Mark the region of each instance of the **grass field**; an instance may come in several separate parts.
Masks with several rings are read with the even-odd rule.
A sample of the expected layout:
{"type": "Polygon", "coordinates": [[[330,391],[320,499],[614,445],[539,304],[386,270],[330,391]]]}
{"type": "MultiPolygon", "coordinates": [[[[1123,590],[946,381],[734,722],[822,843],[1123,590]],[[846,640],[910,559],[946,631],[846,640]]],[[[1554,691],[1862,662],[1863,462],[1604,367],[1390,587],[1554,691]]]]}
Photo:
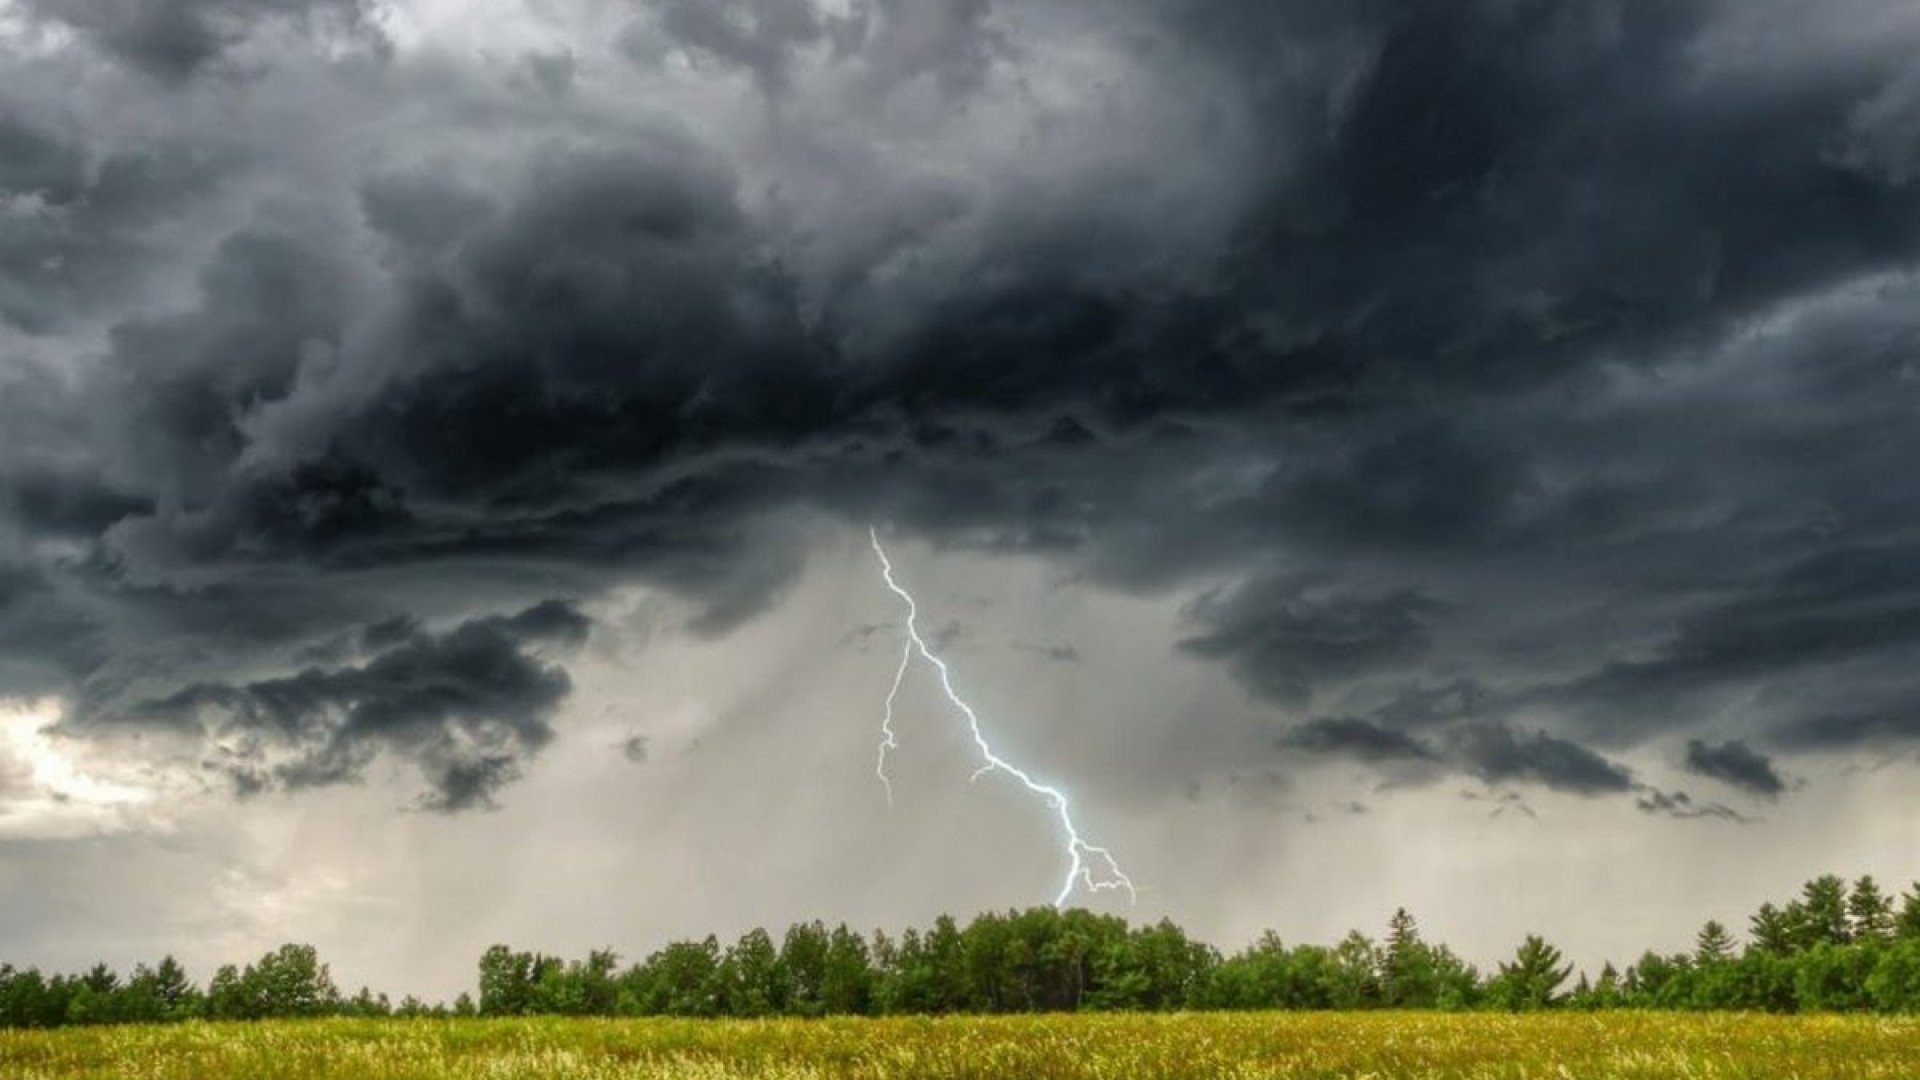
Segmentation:
{"type": "Polygon", "coordinates": [[[329,1021],[75,1029],[47,1032],[0,1031],[0,1076],[12,1080],[69,1080],[104,1077],[228,1080],[239,1078],[363,1077],[378,1080],[565,1078],[939,1078],[1384,1077],[1454,1078],[1909,1077],[1920,1075],[1920,1021],[1850,1017],[1787,1017],[1626,1013],[1513,1015],[1366,1014],[1231,1014],[795,1021],[555,1020],[329,1021]]]}

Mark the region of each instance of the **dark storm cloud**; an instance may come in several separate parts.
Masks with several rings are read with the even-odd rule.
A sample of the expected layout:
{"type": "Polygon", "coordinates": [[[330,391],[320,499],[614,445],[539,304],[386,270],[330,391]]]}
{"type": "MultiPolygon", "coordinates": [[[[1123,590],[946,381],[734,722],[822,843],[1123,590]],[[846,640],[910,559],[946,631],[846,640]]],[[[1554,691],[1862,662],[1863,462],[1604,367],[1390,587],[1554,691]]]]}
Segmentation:
{"type": "Polygon", "coordinates": [[[1920,739],[1920,688],[1908,687],[1904,693],[1888,693],[1886,706],[1815,712],[1796,718],[1776,729],[1773,736],[1787,748],[1805,751],[1830,751],[1863,748],[1882,750],[1920,739]]]}
{"type": "Polygon", "coordinates": [[[1408,734],[1375,725],[1363,719],[1344,717],[1328,717],[1308,722],[1285,733],[1279,741],[1283,747],[1315,753],[1343,756],[1366,762],[1429,762],[1437,760],[1438,755],[1426,744],[1408,734]]]}
{"type": "Polygon", "coordinates": [[[15,212],[0,218],[0,324],[34,334],[53,334],[87,314],[114,309],[157,264],[176,258],[153,239],[154,224],[220,187],[230,170],[227,150],[168,141],[92,155],[78,140],[55,135],[34,119],[8,113],[0,103],[0,198],[14,200],[15,212]],[[18,210],[35,203],[33,211],[18,210]]]}
{"type": "Polygon", "coordinates": [[[0,217],[0,324],[38,335],[57,331],[83,312],[106,309],[122,298],[155,260],[171,260],[176,254],[159,249],[145,234],[158,217],[177,210],[222,182],[226,151],[167,140],[98,153],[90,151],[83,136],[59,126],[57,112],[45,106],[14,106],[0,93],[0,198],[10,201],[15,211],[0,217]]]}
{"type": "Polygon", "coordinates": [[[78,147],[59,138],[53,133],[38,128],[16,115],[0,113],[0,190],[13,195],[38,196],[55,205],[69,203],[76,198],[84,185],[85,158],[78,147]]]}
{"type": "Polygon", "coordinates": [[[1277,579],[1261,579],[1244,585],[1224,597],[1210,593],[1191,608],[1192,619],[1211,628],[1208,632],[1183,639],[1179,647],[1192,655],[1222,661],[1255,691],[1285,704],[1305,701],[1317,679],[1348,677],[1417,660],[1430,646],[1428,627],[1445,606],[1409,590],[1381,596],[1325,595],[1305,584],[1277,579]]]}
{"type": "Polygon", "coordinates": [[[239,761],[212,761],[208,766],[230,776],[242,792],[261,789],[268,776],[289,789],[357,781],[375,757],[388,752],[412,762],[429,786],[420,803],[430,809],[454,811],[492,806],[494,792],[521,774],[523,763],[554,738],[549,720],[571,688],[567,673],[530,653],[529,646],[573,646],[586,639],[590,623],[565,603],[548,602],[514,615],[471,620],[441,635],[414,630],[396,640],[391,623],[369,628],[368,639],[392,644],[362,665],[312,669],[287,677],[240,684],[205,683],[188,686],[165,698],[140,703],[123,722],[172,726],[204,725],[224,744],[239,742],[239,761]]]}
{"type": "Polygon", "coordinates": [[[1450,770],[1495,786],[1531,785],[1582,796],[1641,794],[1642,809],[1678,817],[1705,816],[1689,812],[1696,809],[1684,793],[1663,794],[1636,783],[1630,770],[1575,742],[1540,731],[1520,732],[1503,722],[1475,721],[1450,725],[1425,738],[1357,717],[1322,717],[1294,727],[1278,738],[1282,752],[1303,752],[1319,757],[1346,759],[1373,766],[1395,785],[1416,785],[1435,782],[1450,770]]]}
{"type": "Polygon", "coordinates": [[[1716,780],[1765,798],[1777,798],[1785,789],[1785,783],[1769,758],[1737,739],[1715,745],[1695,738],[1687,741],[1684,765],[1689,772],[1716,780]]]}
{"type": "Polygon", "coordinates": [[[1908,544],[1859,546],[1830,544],[1749,585],[1747,594],[1706,608],[1688,618],[1657,658],[1613,663],[1571,691],[1575,697],[1618,701],[1629,706],[1666,703],[1688,692],[1799,667],[1815,667],[1892,650],[1907,650],[1920,641],[1920,551],[1908,544]]]}
{"type": "Polygon", "coordinates": [[[0,684],[15,692],[33,696],[69,688],[75,680],[105,661],[105,644],[87,618],[64,599],[56,583],[38,569],[0,562],[0,684]]]}
{"type": "Polygon", "coordinates": [[[1576,743],[1538,731],[1531,733],[1516,732],[1504,724],[1476,723],[1460,727],[1451,734],[1450,750],[1471,774],[1489,783],[1533,783],[1556,790],[1585,795],[1628,792],[1634,787],[1631,773],[1625,768],[1576,743]]]}
{"type": "MultiPolygon", "coordinates": [[[[1598,344],[1642,344],[1831,277],[1901,260],[1915,241],[1909,194],[1835,167],[1826,151],[1853,109],[1906,65],[1893,41],[1860,52],[1844,73],[1813,74],[1786,55],[1767,71],[1767,48],[1787,47],[1788,23],[1769,30],[1780,37],[1747,45],[1748,54],[1715,55],[1717,24],[1739,17],[1738,5],[1686,3],[1389,5],[1375,11],[1290,3],[1212,23],[1237,35],[1220,47],[1258,66],[1273,35],[1324,41],[1356,36],[1369,44],[1362,81],[1324,123],[1328,136],[1267,200],[1274,242],[1258,254],[1297,263],[1298,272],[1277,269],[1302,303],[1351,309],[1363,296],[1376,305],[1358,329],[1363,363],[1453,383],[1500,386],[1548,377],[1598,344]]],[[[1295,90],[1282,78],[1269,78],[1257,92],[1277,99],[1295,90]]]]}
{"type": "Polygon", "coordinates": [[[155,510],[152,500],[114,490],[96,477],[40,471],[0,478],[0,505],[5,515],[28,532],[39,535],[82,538],[96,536],[120,520],[155,510]]]}
{"type": "Polygon", "coordinates": [[[1278,519],[1300,522],[1300,533],[1323,533],[1328,541],[1339,544],[1406,545],[1422,549],[1468,544],[1494,535],[1508,520],[1528,486],[1520,462],[1511,453],[1471,444],[1440,422],[1395,432],[1356,448],[1346,460],[1296,479],[1279,492],[1270,512],[1278,519]]]}
{"type": "MultiPolygon", "coordinates": [[[[397,48],[333,57],[327,35],[376,33],[356,2],[34,2],[84,41],[0,82],[0,191],[19,212],[0,216],[0,321],[28,337],[0,339],[0,560],[37,599],[0,607],[7,689],[65,690],[75,731],[146,704],[175,719],[207,709],[298,752],[268,778],[289,785],[357,776],[371,752],[412,754],[445,807],[485,803],[545,738],[565,677],[492,612],[638,580],[691,601],[690,630],[719,637],[769,608],[804,567],[810,516],[871,523],[954,547],[1042,556],[1087,585],[1190,596],[1176,651],[1236,678],[1263,706],[1307,716],[1279,746],[1586,794],[1637,792],[1622,755],[1716,722],[1715,779],[1744,775],[1726,747],[1837,748],[1909,740],[1920,579],[1914,258],[1920,242],[1913,63],[1920,21],[1862,2],[1830,9],[1709,2],[1118,4],[1098,20],[1053,0],[652,3],[610,35],[499,62],[397,48]],[[108,104],[35,90],[102,58],[169,81],[180,129],[134,139],[108,104]],[[487,645],[508,683],[336,739],[334,722],[487,645]],[[223,113],[197,97],[223,59],[287,30],[292,40],[223,113]],[[448,750],[469,722],[500,745],[448,750]],[[1871,13],[1878,32],[1851,38],[1831,28],[1871,13]],[[1719,718],[1750,701],[1749,730],[1724,732],[1719,718]]],[[[151,79],[97,83],[144,106],[151,79]]]]}
{"type": "Polygon", "coordinates": [[[149,74],[165,80],[185,79],[246,37],[258,24],[271,20],[330,18],[343,27],[356,25],[363,16],[366,0],[28,0],[26,7],[42,17],[67,24],[108,53],[149,74]]]}

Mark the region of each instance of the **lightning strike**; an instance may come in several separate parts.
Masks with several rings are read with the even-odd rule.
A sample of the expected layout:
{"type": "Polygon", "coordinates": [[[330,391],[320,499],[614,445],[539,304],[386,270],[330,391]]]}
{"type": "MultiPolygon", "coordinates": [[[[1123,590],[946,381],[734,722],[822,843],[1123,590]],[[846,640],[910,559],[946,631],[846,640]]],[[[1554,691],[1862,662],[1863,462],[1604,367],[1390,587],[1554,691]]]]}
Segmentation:
{"type": "Polygon", "coordinates": [[[1071,817],[1070,800],[1061,789],[1042,783],[995,753],[984,733],[977,713],[956,691],[948,664],[932,651],[920,634],[917,624],[918,607],[912,595],[896,581],[892,565],[874,529],[870,529],[870,541],[881,567],[886,586],[905,604],[907,640],[886,701],[876,771],[892,803],[892,785],[885,768],[889,751],[898,747],[893,726],[895,702],[903,680],[916,652],[938,672],[940,684],[950,704],[965,718],[983,764],[973,773],[972,781],[995,771],[1011,776],[1029,792],[1043,799],[1054,810],[1063,831],[1069,864],[1061,887],[1053,902],[1056,908],[1063,907],[1078,883],[1093,893],[1125,889],[1130,899],[1138,900],[1135,887],[1108,849],[1086,842],[1071,817]]]}
{"type": "Polygon", "coordinates": [[[885,788],[888,804],[892,806],[893,794],[890,778],[886,772],[886,763],[889,752],[899,747],[892,727],[895,702],[904,678],[912,660],[914,649],[913,641],[909,639],[903,647],[902,655],[885,702],[885,711],[881,727],[882,737],[878,747],[876,774],[885,788]]]}

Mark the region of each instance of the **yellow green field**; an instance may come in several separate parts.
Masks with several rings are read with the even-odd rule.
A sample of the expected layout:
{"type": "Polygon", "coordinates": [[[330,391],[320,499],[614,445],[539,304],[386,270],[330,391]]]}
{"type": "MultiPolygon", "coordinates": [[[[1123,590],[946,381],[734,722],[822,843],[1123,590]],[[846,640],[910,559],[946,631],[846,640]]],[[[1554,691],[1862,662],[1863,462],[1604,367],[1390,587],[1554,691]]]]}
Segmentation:
{"type": "Polygon", "coordinates": [[[1526,1078],[1909,1077],[1920,1075],[1920,1020],[1859,1017],[1792,1017],[1629,1013],[1510,1015],[1375,1014],[1218,1014],[796,1021],[540,1020],[337,1020],[0,1032],[0,1077],[17,1080],[124,1077],[208,1080],[251,1078],[365,1077],[374,1080],[449,1080],[453,1078],[704,1078],[983,1078],[1340,1077],[1526,1078]]]}

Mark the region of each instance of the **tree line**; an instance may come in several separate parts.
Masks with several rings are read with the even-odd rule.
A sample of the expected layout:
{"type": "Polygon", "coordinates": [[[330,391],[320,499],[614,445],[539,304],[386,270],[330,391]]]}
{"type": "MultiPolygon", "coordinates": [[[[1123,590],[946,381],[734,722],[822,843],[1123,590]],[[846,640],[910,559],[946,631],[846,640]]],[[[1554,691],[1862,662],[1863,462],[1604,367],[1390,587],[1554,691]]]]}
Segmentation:
{"type": "Polygon", "coordinates": [[[1920,884],[1895,901],[1868,876],[1851,883],[1824,875],[1786,904],[1764,904],[1750,919],[1744,945],[1716,920],[1703,925],[1690,952],[1646,953],[1622,970],[1609,963],[1594,976],[1574,975],[1558,948],[1528,934],[1510,959],[1483,973],[1444,945],[1424,940],[1412,915],[1398,910],[1378,941],[1355,930],[1335,945],[1287,945],[1271,932],[1230,956],[1192,938],[1170,921],[1133,927],[1120,917],[1046,907],[980,915],[964,927],[944,915],[928,929],[866,935],[816,922],[792,925],[779,940],[757,928],[724,948],[714,936],[671,944],[627,967],[609,950],[571,961],[496,944],[478,960],[478,997],[463,993],[450,1005],[340,992],[312,945],[286,944],[244,967],[222,966],[202,989],[171,956],[122,976],[102,963],[78,975],[52,975],[0,964],[0,1027],[334,1016],[642,1016],[739,1017],[1204,1009],[1639,1009],[1920,1012],[1920,884]]]}

